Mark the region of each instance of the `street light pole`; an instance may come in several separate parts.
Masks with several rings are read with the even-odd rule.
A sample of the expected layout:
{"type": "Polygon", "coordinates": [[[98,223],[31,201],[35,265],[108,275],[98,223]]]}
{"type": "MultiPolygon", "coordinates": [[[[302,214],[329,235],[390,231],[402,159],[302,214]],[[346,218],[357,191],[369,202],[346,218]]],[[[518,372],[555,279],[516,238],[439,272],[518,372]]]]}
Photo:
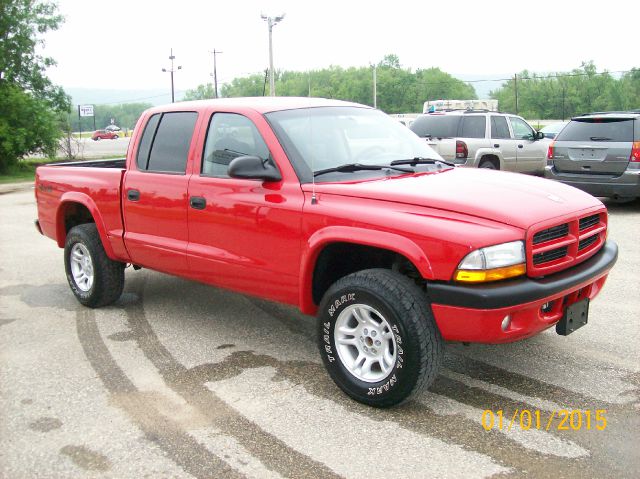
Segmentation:
{"type": "Polygon", "coordinates": [[[268,25],[269,41],[269,69],[270,91],[270,96],[275,96],[275,83],[274,72],[273,57],[272,34],[273,26],[283,20],[285,14],[282,14],[276,17],[268,17],[261,13],[261,18],[266,21],[268,25]]]}
{"type": "Polygon", "coordinates": [[[216,51],[214,47],[214,49],[211,53],[213,54],[213,67],[214,89],[214,98],[218,98],[218,92],[217,77],[216,56],[218,54],[224,53],[220,51],[216,51]]]}
{"type": "Polygon", "coordinates": [[[176,102],[175,101],[174,84],[174,71],[180,70],[183,67],[179,66],[178,66],[176,70],[174,70],[174,61],[175,57],[173,54],[172,47],[170,51],[170,52],[171,68],[168,70],[165,68],[162,69],[162,72],[167,72],[167,70],[170,74],[171,82],[171,95],[172,103],[176,102]]]}

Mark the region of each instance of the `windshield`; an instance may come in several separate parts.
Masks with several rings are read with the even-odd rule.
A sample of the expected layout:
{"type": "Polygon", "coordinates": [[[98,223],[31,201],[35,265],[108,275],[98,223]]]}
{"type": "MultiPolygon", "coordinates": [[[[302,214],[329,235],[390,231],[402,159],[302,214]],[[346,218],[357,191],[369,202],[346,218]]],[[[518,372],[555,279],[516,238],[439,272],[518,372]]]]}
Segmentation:
{"type": "MultiPolygon", "coordinates": [[[[354,163],[365,165],[388,165],[395,160],[419,158],[442,159],[436,152],[407,128],[380,111],[366,108],[352,107],[321,107],[273,112],[266,115],[302,182],[311,182],[315,172],[354,163]]],[[[402,174],[402,171],[386,170],[365,170],[358,173],[366,176],[393,174],[402,174]]],[[[315,181],[335,181],[337,174],[343,180],[346,172],[337,172],[319,178],[315,181]]],[[[431,166],[421,166],[423,170],[431,166]]]]}

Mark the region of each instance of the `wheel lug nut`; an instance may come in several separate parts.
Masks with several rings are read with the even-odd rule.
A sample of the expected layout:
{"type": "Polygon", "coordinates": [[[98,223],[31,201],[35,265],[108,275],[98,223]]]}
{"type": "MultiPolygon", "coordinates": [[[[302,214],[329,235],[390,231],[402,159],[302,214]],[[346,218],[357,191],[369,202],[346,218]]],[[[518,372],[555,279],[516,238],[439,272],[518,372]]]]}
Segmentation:
{"type": "Polygon", "coordinates": [[[364,332],[365,335],[368,335],[368,329],[365,328],[363,332],[364,332]]]}
{"type": "Polygon", "coordinates": [[[367,346],[364,346],[364,349],[367,353],[368,351],[368,350],[367,346]]]}
{"type": "Polygon", "coordinates": [[[374,348],[372,348],[371,351],[374,355],[375,354],[377,353],[377,350],[374,348]]]}
{"type": "Polygon", "coordinates": [[[382,343],[378,340],[376,340],[375,343],[376,346],[380,346],[381,344],[382,343]]]}
{"type": "Polygon", "coordinates": [[[359,338],[361,342],[364,342],[364,339],[361,335],[360,338],[359,338]]]}
{"type": "Polygon", "coordinates": [[[377,333],[375,332],[377,331],[373,330],[371,332],[371,336],[374,337],[375,337],[377,333]]]}

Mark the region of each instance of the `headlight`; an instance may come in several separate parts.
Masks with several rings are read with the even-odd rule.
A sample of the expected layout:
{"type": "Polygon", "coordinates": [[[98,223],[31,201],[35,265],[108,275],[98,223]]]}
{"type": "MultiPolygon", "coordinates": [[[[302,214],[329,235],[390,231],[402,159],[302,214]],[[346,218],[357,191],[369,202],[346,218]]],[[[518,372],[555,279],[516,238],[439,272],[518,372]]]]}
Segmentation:
{"type": "Polygon", "coordinates": [[[495,281],[522,275],[526,272],[526,262],[524,244],[521,240],[483,248],[470,252],[460,263],[454,275],[455,281],[473,283],[495,281]]]}

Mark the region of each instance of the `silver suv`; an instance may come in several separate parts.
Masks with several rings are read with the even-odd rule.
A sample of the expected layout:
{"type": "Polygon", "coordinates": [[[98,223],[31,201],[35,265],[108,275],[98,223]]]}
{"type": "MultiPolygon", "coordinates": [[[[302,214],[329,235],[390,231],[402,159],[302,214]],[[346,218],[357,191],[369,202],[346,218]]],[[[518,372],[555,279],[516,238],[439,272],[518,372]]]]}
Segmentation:
{"type": "Polygon", "coordinates": [[[640,197],[640,111],[635,112],[614,112],[594,113],[573,118],[549,146],[547,165],[545,171],[545,177],[557,180],[583,190],[595,196],[608,197],[623,201],[640,197]]]}
{"type": "Polygon", "coordinates": [[[520,116],[483,110],[454,110],[452,111],[441,111],[421,115],[411,124],[410,129],[422,138],[446,160],[465,166],[504,170],[543,175],[549,141],[544,139],[544,135],[534,129],[520,116]]]}

